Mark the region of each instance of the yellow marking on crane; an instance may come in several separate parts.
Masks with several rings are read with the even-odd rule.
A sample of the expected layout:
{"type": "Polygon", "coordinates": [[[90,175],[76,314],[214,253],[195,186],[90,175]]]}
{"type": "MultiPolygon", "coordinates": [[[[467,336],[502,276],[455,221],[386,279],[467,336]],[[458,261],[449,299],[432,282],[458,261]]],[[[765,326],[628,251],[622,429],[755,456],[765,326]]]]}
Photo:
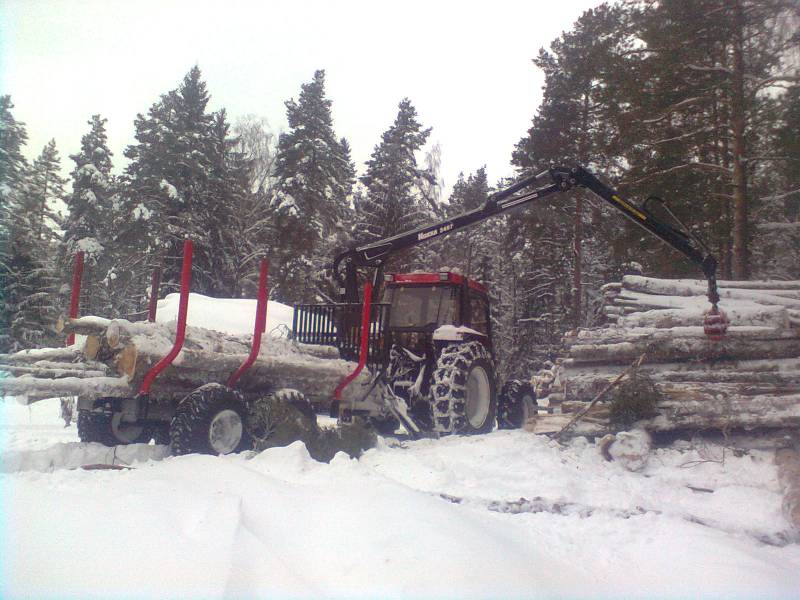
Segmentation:
{"type": "Polygon", "coordinates": [[[612,194],[611,198],[624,208],[635,215],[642,220],[647,220],[647,216],[635,208],[627,202],[615,194],[612,194]]]}

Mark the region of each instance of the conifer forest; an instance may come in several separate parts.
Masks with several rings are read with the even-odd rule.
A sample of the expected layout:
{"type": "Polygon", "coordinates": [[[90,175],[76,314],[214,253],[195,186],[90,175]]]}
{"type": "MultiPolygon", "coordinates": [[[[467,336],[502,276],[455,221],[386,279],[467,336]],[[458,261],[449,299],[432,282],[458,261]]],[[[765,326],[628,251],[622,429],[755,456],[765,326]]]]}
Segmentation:
{"type": "MultiPolygon", "coordinates": [[[[353,162],[347,132],[336,129],[323,63],[285,102],[287,127],[278,133],[261,118],[208,110],[214,90],[198,65],[133,118],[135,140],[117,157],[109,150],[103,113],[88,115],[79,151],[65,157],[51,141],[30,161],[26,124],[15,117],[14,89],[0,100],[0,352],[56,344],[55,322],[68,306],[73,254],[83,249],[87,260],[80,314],[139,320],[146,314],[151,272],[162,266],[162,294],[178,290],[183,238],[195,240],[193,291],[218,298],[255,297],[259,258],[269,257],[271,298],[288,304],[334,298],[330,267],[335,253],[481,206],[491,192],[552,164],[585,165],[632,199],[661,198],[720,258],[720,279],[800,280],[800,6],[794,0],[699,0],[695,2],[634,0],[601,5],[584,13],[568,30],[530,58],[545,77],[541,104],[530,103],[530,126],[508,150],[510,179],[483,169],[462,173],[443,195],[439,148],[429,141],[438,124],[421,122],[412,98],[402,98],[365,164],[353,162]]],[[[525,208],[417,247],[395,258],[389,270],[457,270],[486,284],[492,296],[493,328],[501,372],[530,371],[555,354],[565,331],[601,320],[602,285],[626,274],[697,278],[694,267],[580,189],[536,208],[525,208]]]]}

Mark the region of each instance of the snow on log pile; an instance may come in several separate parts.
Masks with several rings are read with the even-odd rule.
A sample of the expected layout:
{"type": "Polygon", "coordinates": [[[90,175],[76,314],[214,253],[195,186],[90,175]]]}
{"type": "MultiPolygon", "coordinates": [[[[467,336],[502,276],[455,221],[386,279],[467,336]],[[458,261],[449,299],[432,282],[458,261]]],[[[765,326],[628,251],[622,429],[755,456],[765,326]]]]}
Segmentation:
{"type": "MultiPolygon", "coordinates": [[[[800,428],[800,281],[719,281],[720,307],[731,322],[723,341],[712,341],[703,334],[703,319],[709,308],[704,281],[658,279],[627,275],[622,282],[604,285],[606,326],[569,333],[564,339],[568,354],[557,362],[547,396],[550,406],[561,405],[561,414],[539,415],[531,428],[538,433],[556,432],[644,353],[644,362],[638,372],[650,377],[658,393],[657,416],[644,423],[649,430],[708,429],[727,431],[734,429],[800,428]]],[[[578,435],[601,435],[610,431],[608,403],[600,401],[570,431],[578,435]]]]}
{"type": "MultiPolygon", "coordinates": [[[[0,379],[0,395],[12,395],[32,401],[64,395],[129,397],[137,392],[146,372],[171,350],[175,334],[176,323],[133,322],[89,316],[68,320],[63,323],[63,332],[86,335],[84,347],[51,348],[0,355],[0,371],[8,375],[0,379]]],[[[266,393],[283,387],[301,390],[314,404],[327,405],[338,382],[354,368],[355,364],[340,359],[336,348],[299,344],[283,339],[265,337],[258,358],[236,385],[241,391],[266,393]]],[[[158,399],[178,398],[209,382],[224,383],[250,353],[250,338],[192,326],[187,328],[184,347],[171,366],[167,367],[153,384],[152,395],[158,399]]],[[[351,385],[348,391],[357,394],[360,386],[351,385]]],[[[356,383],[364,383],[367,377],[365,373],[356,383]]]]}

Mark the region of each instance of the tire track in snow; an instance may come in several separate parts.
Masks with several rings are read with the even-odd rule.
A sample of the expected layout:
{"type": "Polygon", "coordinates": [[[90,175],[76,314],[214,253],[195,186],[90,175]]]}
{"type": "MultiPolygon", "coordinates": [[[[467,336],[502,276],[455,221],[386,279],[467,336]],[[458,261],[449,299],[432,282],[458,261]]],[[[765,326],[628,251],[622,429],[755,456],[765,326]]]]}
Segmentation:
{"type": "Polygon", "coordinates": [[[269,596],[273,597],[294,596],[313,598],[321,598],[325,596],[323,590],[313,584],[294,569],[292,562],[281,557],[281,541],[278,535],[271,539],[267,526],[262,519],[258,519],[253,511],[246,508],[247,501],[240,497],[239,518],[233,538],[228,576],[222,597],[233,599],[269,596]],[[280,574],[280,581],[275,578],[275,574],[280,574]]]}

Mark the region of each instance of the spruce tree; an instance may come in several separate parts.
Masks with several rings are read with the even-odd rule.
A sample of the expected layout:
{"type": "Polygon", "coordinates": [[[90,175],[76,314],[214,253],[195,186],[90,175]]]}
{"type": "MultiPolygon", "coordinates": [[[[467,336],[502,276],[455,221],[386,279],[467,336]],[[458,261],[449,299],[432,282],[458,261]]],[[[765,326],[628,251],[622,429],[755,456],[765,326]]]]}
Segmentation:
{"type": "Polygon", "coordinates": [[[8,301],[9,289],[14,283],[14,274],[17,268],[11,264],[15,259],[10,248],[12,229],[13,206],[16,202],[16,197],[21,191],[21,187],[27,168],[27,162],[21,152],[27,140],[26,126],[14,118],[11,112],[14,106],[9,95],[0,96],[0,351],[4,352],[10,349],[14,343],[11,334],[12,315],[8,301]]]}
{"type": "Polygon", "coordinates": [[[9,230],[5,281],[6,305],[9,321],[9,330],[12,347],[34,347],[55,341],[55,323],[62,308],[59,302],[59,279],[56,262],[59,218],[55,210],[58,203],[63,202],[65,181],[60,175],[60,159],[54,141],[50,141],[28,171],[13,196],[9,208],[9,230]]]}
{"type": "Polygon", "coordinates": [[[201,293],[213,293],[215,286],[212,262],[213,240],[218,237],[215,228],[223,225],[209,223],[208,216],[215,201],[209,178],[214,162],[213,115],[206,112],[209,96],[199,69],[196,65],[187,74],[178,88],[162,96],[160,101],[152,105],[146,116],[138,114],[135,124],[137,143],[125,149],[125,156],[131,160],[125,172],[126,185],[124,203],[131,218],[120,234],[130,243],[139,242],[138,256],[148,256],[127,274],[139,282],[135,286],[140,296],[146,288],[147,271],[152,264],[163,263],[163,291],[176,291],[179,285],[183,240],[188,237],[194,240],[193,289],[201,293]]]}
{"type": "Polygon", "coordinates": [[[249,190],[253,162],[234,151],[239,141],[231,136],[225,109],[214,113],[211,129],[212,141],[212,167],[209,173],[209,193],[213,201],[204,206],[204,216],[212,249],[210,260],[211,269],[210,276],[211,291],[215,294],[238,297],[249,291],[255,291],[259,252],[257,244],[260,236],[257,230],[258,221],[253,212],[255,194],[249,190]]]}
{"type": "Polygon", "coordinates": [[[110,284],[108,273],[114,268],[112,253],[114,231],[110,228],[113,221],[114,181],[111,174],[112,164],[112,154],[107,145],[106,120],[94,114],[88,122],[91,130],[82,137],[80,152],[70,156],[76,165],[71,173],[73,192],[67,197],[68,213],[64,223],[63,241],[60,254],[60,271],[64,289],[68,291],[71,280],[74,254],[78,251],[85,251],[85,268],[82,289],[81,313],[108,315],[111,309],[110,284]]]}
{"type": "MultiPolygon", "coordinates": [[[[501,225],[494,219],[489,223],[482,223],[454,233],[442,240],[442,259],[447,266],[471,277],[482,278],[481,270],[485,263],[484,258],[491,255],[493,251],[491,231],[497,231],[501,225]]],[[[475,209],[483,205],[489,197],[489,187],[485,167],[481,167],[475,174],[470,174],[466,179],[461,173],[453,189],[446,207],[448,216],[452,217],[475,209]]]]}
{"type": "MultiPolygon", "coordinates": [[[[400,101],[398,114],[394,122],[382,135],[381,141],[375,148],[367,165],[367,172],[360,180],[367,190],[356,206],[356,224],[352,232],[357,242],[364,243],[380,239],[412,229],[417,226],[431,221],[432,213],[423,196],[421,183],[429,178],[429,173],[417,165],[416,153],[425,145],[431,129],[423,129],[417,118],[416,110],[408,99],[400,101]]],[[[427,262],[423,258],[416,264],[414,255],[420,253],[413,250],[398,254],[391,260],[390,267],[399,270],[407,270],[411,265],[427,262]]]]}
{"type": "Polygon", "coordinates": [[[331,111],[331,101],[325,97],[325,72],[319,69],[311,82],[303,85],[298,100],[292,99],[286,102],[289,131],[280,136],[275,166],[275,189],[272,203],[275,236],[273,243],[273,253],[277,259],[275,285],[278,298],[286,300],[312,299],[322,283],[324,265],[331,262],[334,250],[346,243],[344,223],[348,220],[349,206],[354,177],[354,169],[346,141],[337,139],[334,132],[331,111]]]}

